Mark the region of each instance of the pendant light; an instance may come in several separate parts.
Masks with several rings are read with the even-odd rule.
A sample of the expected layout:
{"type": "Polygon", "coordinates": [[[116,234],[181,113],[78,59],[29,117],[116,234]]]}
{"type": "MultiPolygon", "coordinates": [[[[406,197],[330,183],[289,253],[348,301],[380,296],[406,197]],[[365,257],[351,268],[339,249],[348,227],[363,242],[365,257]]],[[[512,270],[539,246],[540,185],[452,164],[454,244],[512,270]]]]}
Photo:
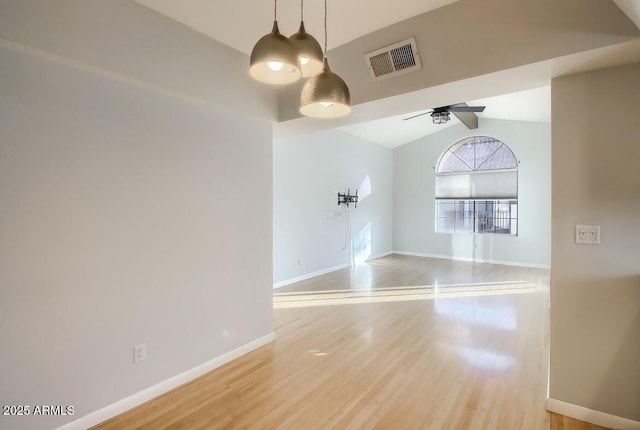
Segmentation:
{"type": "Polygon", "coordinates": [[[303,4],[304,0],[301,0],[301,20],[298,32],[292,35],[289,39],[297,50],[302,72],[302,77],[308,77],[315,76],[323,70],[323,51],[317,40],[312,36],[306,32],[303,19],[303,4]]]}
{"type": "Polygon", "coordinates": [[[262,37],[255,45],[252,51],[250,59],[250,73],[251,77],[261,82],[271,84],[287,84],[297,81],[301,76],[300,64],[297,55],[297,51],[291,42],[279,32],[276,16],[277,8],[277,0],[274,0],[274,22],[272,32],[262,37]]]}
{"type": "Polygon", "coordinates": [[[320,118],[334,118],[343,116],[349,114],[351,110],[350,103],[350,95],[349,90],[345,82],[336,74],[330,71],[326,55],[327,51],[327,0],[325,0],[325,15],[324,19],[325,35],[323,70],[320,74],[310,78],[303,87],[301,94],[299,112],[306,116],[320,118]]]}

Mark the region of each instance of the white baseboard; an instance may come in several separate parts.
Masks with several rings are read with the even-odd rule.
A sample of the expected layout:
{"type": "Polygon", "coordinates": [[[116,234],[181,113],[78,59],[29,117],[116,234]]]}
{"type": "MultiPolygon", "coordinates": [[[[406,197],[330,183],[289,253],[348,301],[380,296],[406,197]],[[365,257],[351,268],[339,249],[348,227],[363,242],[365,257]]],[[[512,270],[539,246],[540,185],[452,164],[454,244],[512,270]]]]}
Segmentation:
{"type": "Polygon", "coordinates": [[[283,281],[276,283],[274,283],[273,287],[274,289],[282,287],[287,285],[305,280],[326,274],[346,268],[353,266],[350,262],[346,264],[343,264],[314,272],[296,277],[283,281]]]}
{"type": "Polygon", "coordinates": [[[392,251],[389,251],[387,252],[371,256],[370,256],[364,261],[368,261],[366,262],[391,255],[395,252],[392,251]]]}
{"type": "Polygon", "coordinates": [[[547,398],[546,403],[546,410],[600,426],[618,430],[640,430],[640,422],[583,407],[555,399],[551,398],[547,398]]]}
{"type": "Polygon", "coordinates": [[[461,257],[446,255],[431,254],[427,253],[422,253],[399,251],[394,251],[391,253],[402,255],[417,256],[422,257],[442,259],[452,260],[456,261],[473,262],[495,264],[513,266],[544,269],[549,269],[550,265],[546,265],[509,261],[495,260],[467,257],[461,257]]]}
{"type": "MultiPolygon", "coordinates": [[[[274,283],[273,288],[275,289],[298,282],[326,274],[336,271],[344,269],[352,266],[352,263],[347,263],[345,264],[331,267],[307,274],[296,277],[283,281],[276,283],[274,283]]],[[[387,252],[368,257],[366,261],[372,260],[390,255],[394,253],[393,251],[387,252]]]]}
{"type": "Polygon", "coordinates": [[[125,412],[141,404],[167,392],[196,378],[235,359],[243,355],[269,343],[275,339],[275,335],[273,332],[246,344],[186,371],[156,384],[146,389],[118,401],[101,409],[90,413],[74,421],[61,426],[56,430],[83,430],[89,428],[115,416],[125,412]]]}

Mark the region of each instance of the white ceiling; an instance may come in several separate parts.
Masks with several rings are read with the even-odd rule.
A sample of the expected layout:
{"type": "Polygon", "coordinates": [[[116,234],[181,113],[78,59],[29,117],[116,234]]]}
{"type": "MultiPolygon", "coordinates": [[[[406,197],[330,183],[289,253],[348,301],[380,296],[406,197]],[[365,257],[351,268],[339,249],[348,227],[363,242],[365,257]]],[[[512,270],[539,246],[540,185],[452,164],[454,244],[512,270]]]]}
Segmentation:
{"type": "MultiPolygon", "coordinates": [[[[242,52],[250,54],[254,44],[261,37],[271,31],[274,9],[274,0],[241,0],[227,1],[205,0],[134,0],[140,3],[242,52]]],[[[334,48],[379,29],[454,2],[459,0],[396,0],[392,1],[346,0],[344,1],[328,1],[328,49],[334,48]]],[[[282,34],[289,36],[297,31],[300,21],[300,0],[278,0],[277,5],[277,15],[279,28],[282,34]]],[[[320,0],[305,0],[304,5],[304,21],[307,32],[315,36],[322,46],[324,30],[324,2],[320,0]]]]}
{"type": "MultiPolygon", "coordinates": [[[[406,121],[402,119],[435,106],[423,106],[423,100],[457,97],[471,105],[486,105],[486,111],[478,115],[480,119],[488,118],[550,122],[550,79],[565,73],[573,73],[621,63],[620,58],[632,56],[638,57],[638,43],[624,47],[583,53],[495,74],[406,94],[356,106],[351,115],[330,123],[304,118],[277,124],[274,133],[283,136],[334,127],[356,136],[391,147],[395,147],[459,123],[455,117],[445,125],[433,125],[429,115],[406,121]],[[501,93],[517,91],[495,97],[477,98],[501,93]]],[[[256,41],[271,30],[274,3],[270,0],[240,0],[228,1],[204,0],[134,0],[248,55],[256,41]]],[[[332,49],[387,26],[452,3],[459,0],[401,0],[373,2],[369,0],[328,1],[328,48],[332,49]]],[[[296,32],[300,19],[300,0],[279,0],[277,17],[281,32],[286,35],[296,32]]],[[[322,45],[324,4],[323,0],[305,0],[304,5],[304,20],[307,31],[317,37],[322,45]]],[[[613,0],[618,6],[640,28],[640,0],[613,0]]]]}
{"type": "Polygon", "coordinates": [[[640,28],[640,0],[613,0],[620,9],[640,28]]]}
{"type": "MultiPolygon", "coordinates": [[[[382,144],[393,148],[453,125],[460,124],[459,120],[451,114],[451,120],[445,124],[434,125],[429,114],[404,121],[404,119],[423,112],[423,110],[356,124],[340,128],[340,130],[357,137],[382,144]]],[[[466,102],[471,106],[486,106],[485,111],[477,114],[481,125],[483,118],[544,122],[550,122],[550,86],[491,97],[466,102]]]]}

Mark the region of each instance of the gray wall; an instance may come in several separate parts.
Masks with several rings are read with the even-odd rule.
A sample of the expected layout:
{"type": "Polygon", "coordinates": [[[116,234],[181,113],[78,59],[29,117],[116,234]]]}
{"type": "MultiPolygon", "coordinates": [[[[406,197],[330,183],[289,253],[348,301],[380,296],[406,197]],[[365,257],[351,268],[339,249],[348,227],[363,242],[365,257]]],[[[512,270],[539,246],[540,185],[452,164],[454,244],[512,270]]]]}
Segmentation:
{"type": "Polygon", "coordinates": [[[283,282],[310,274],[345,265],[369,255],[376,256],[391,251],[392,237],[392,149],[348,135],[336,130],[274,140],[274,280],[277,285],[283,282]],[[350,207],[353,242],[346,249],[342,249],[346,234],[346,214],[343,206],[338,207],[336,191],[343,192],[349,188],[353,191],[359,188],[360,202],[356,208],[350,207]],[[367,179],[370,186],[370,195],[364,195],[367,179]]]}
{"type": "MultiPolygon", "coordinates": [[[[213,108],[214,98],[201,104],[185,92],[178,95],[141,82],[143,76],[119,75],[24,48],[25,37],[17,47],[5,40],[0,50],[0,335],[0,405],[74,405],[73,417],[0,417],[0,429],[30,429],[51,428],[94,411],[272,332],[272,126],[267,121],[213,108]],[[134,366],[132,346],[145,341],[148,359],[134,366]]],[[[72,35],[79,54],[91,47],[82,43],[82,30],[87,44],[93,43],[93,28],[66,14],[86,14],[88,20],[108,20],[115,39],[141,48],[136,39],[122,40],[115,32],[134,32],[126,24],[129,12],[158,32],[181,39],[184,28],[130,2],[57,2],[51,11],[47,2],[0,2],[0,27],[7,37],[6,17],[20,19],[10,27],[47,31],[52,46],[72,35]],[[51,21],[41,16],[32,24],[28,14],[52,13],[51,21]],[[61,19],[71,27],[54,26],[61,19]]],[[[251,113],[261,118],[276,99],[268,94],[243,90],[237,81],[227,81],[230,91],[237,87],[237,103],[262,107],[251,113]]],[[[170,44],[161,55],[146,63],[150,70],[178,57],[185,69],[200,67],[190,54],[170,44]]],[[[133,66],[124,55],[115,65],[123,70],[133,66]]],[[[221,46],[209,40],[210,59],[221,46]]],[[[175,83],[192,75],[173,76],[175,83]]]]}
{"type": "Polygon", "coordinates": [[[551,342],[550,397],[559,400],[640,422],[640,177],[638,173],[640,124],[640,64],[627,66],[560,78],[552,81],[552,144],[553,172],[551,290],[551,342]],[[601,226],[601,245],[576,245],[575,240],[575,224],[595,224],[601,226]]]}
{"type": "Polygon", "coordinates": [[[481,118],[479,129],[469,130],[462,125],[453,126],[394,149],[393,231],[394,251],[479,261],[489,261],[545,267],[549,265],[550,203],[550,125],[543,123],[495,120],[481,118]],[[435,179],[434,170],[441,155],[450,146],[461,139],[472,135],[485,135],[497,138],[509,146],[520,163],[518,170],[519,214],[517,236],[495,235],[478,235],[466,233],[435,233],[435,179]]]}
{"type": "Polygon", "coordinates": [[[273,88],[250,79],[248,71],[248,56],[213,40],[148,8],[130,0],[58,0],[54,1],[30,0],[0,0],[0,45],[6,41],[60,56],[141,82],[161,88],[177,96],[198,102],[224,106],[225,110],[275,121],[277,110],[277,91],[273,88]]]}

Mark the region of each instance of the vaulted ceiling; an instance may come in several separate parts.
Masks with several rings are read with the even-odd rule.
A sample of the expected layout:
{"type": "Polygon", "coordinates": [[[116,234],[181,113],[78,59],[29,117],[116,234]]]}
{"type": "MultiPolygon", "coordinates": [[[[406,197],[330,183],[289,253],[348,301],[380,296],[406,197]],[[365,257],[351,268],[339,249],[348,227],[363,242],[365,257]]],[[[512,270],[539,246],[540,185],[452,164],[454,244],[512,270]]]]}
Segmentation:
{"type": "MultiPolygon", "coordinates": [[[[227,2],[211,0],[135,0],[145,5],[244,53],[250,54],[253,46],[260,37],[271,31],[274,13],[274,0],[236,0],[227,2]]],[[[459,0],[405,0],[373,2],[369,0],[328,0],[328,49],[332,49],[387,26],[455,2],[459,0]]],[[[280,31],[287,36],[297,31],[300,22],[301,0],[277,0],[277,15],[280,31]]],[[[323,44],[324,0],[307,0],[303,2],[305,29],[323,44]]]]}
{"type": "MultiPolygon", "coordinates": [[[[430,116],[410,121],[401,121],[404,117],[438,106],[463,102],[486,105],[488,109],[479,117],[549,121],[549,83],[552,78],[566,74],[640,61],[640,2],[636,0],[529,0],[520,3],[509,0],[400,0],[377,2],[366,0],[335,1],[328,0],[328,36],[329,58],[333,70],[344,78],[351,90],[354,109],[348,117],[329,121],[298,117],[297,107],[300,85],[278,90],[280,95],[280,122],[275,127],[276,136],[340,127],[343,131],[389,146],[396,146],[440,129],[430,124],[430,116]],[[364,59],[365,53],[411,36],[415,36],[423,66],[422,70],[379,82],[371,82],[364,59]]],[[[134,0],[249,55],[255,41],[271,30],[274,12],[274,2],[263,0],[237,0],[230,2],[203,0],[134,0]]],[[[277,17],[282,34],[293,34],[300,23],[300,0],[278,0],[277,17]]],[[[324,1],[306,0],[304,4],[304,20],[307,31],[323,42],[323,21],[324,1]]]]}

